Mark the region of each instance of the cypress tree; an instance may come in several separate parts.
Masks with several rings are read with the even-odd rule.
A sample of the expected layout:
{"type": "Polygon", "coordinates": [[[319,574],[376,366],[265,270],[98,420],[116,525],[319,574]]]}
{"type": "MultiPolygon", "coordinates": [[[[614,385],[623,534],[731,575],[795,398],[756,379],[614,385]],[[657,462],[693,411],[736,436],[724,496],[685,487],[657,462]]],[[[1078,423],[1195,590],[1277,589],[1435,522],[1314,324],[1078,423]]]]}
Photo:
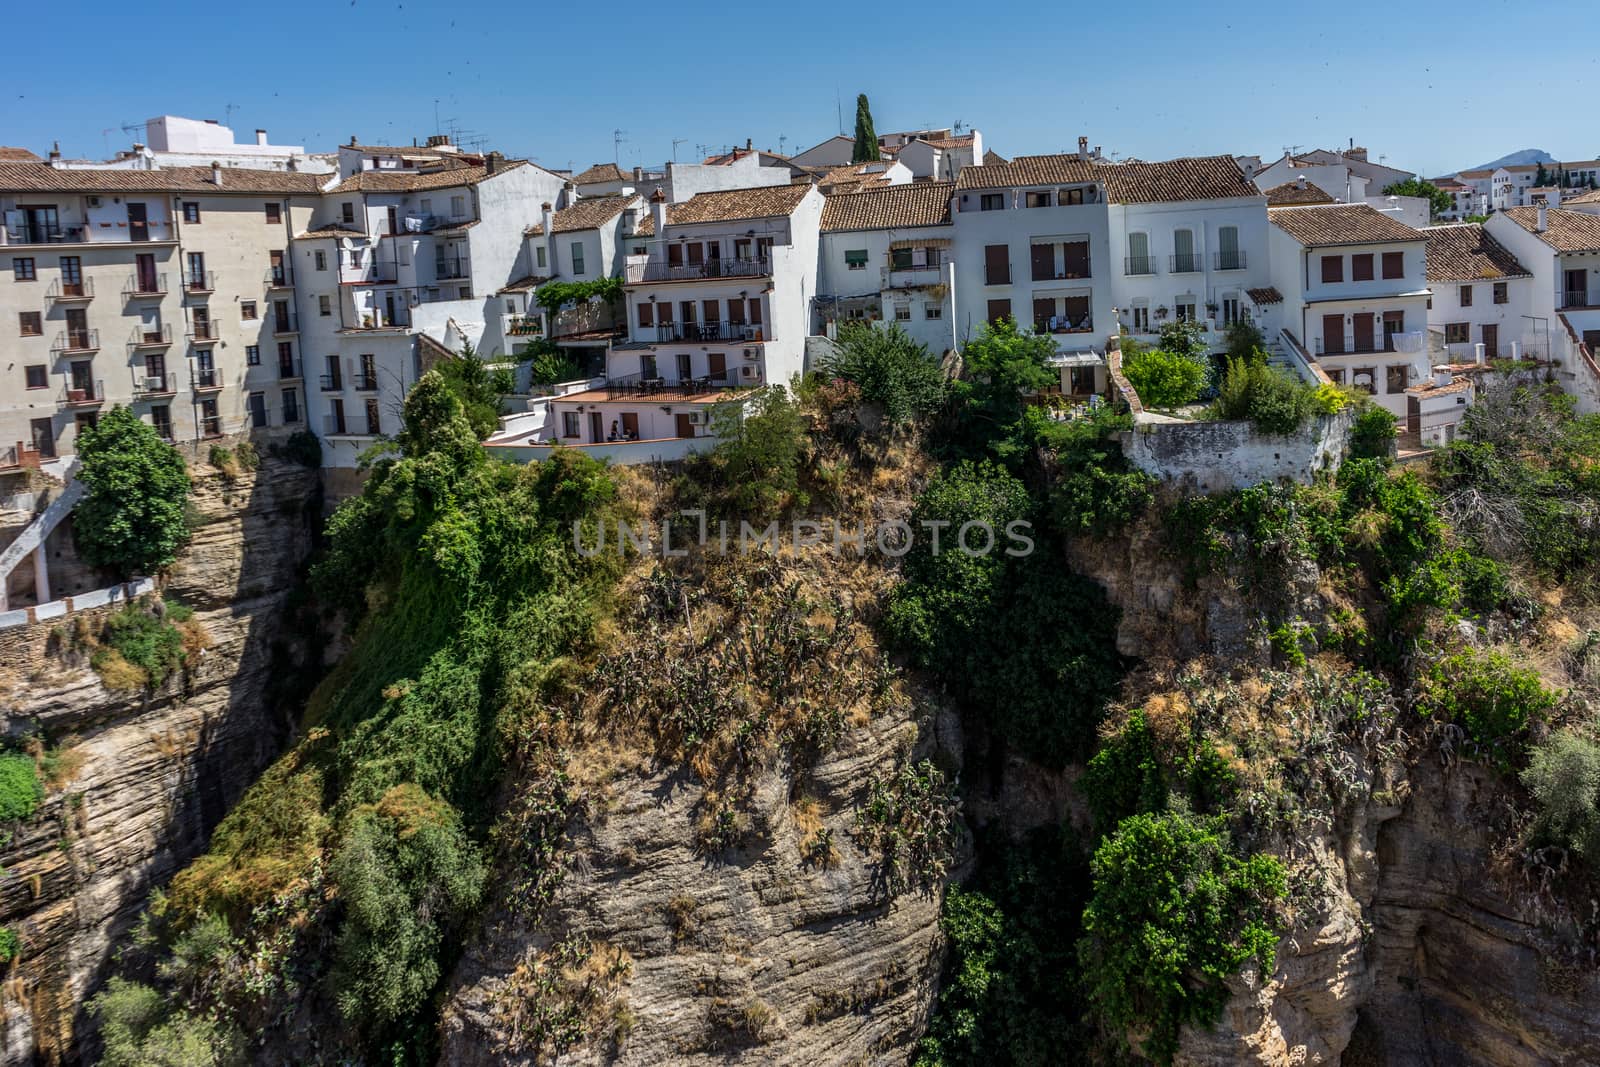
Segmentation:
{"type": "Polygon", "coordinates": [[[864,93],[858,95],[855,130],[855,141],[852,159],[852,163],[871,162],[879,160],[881,156],[867,97],[864,93]]]}

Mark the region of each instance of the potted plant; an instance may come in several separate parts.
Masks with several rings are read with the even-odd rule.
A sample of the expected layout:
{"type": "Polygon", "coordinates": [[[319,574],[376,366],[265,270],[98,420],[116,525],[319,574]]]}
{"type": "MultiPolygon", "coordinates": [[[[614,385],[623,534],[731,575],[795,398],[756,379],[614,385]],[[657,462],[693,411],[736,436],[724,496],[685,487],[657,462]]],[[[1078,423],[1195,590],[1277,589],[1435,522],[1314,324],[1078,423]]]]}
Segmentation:
{"type": "Polygon", "coordinates": [[[1169,308],[1164,305],[1156,307],[1154,314],[1155,318],[1159,320],[1165,320],[1169,314],[1169,308]]]}

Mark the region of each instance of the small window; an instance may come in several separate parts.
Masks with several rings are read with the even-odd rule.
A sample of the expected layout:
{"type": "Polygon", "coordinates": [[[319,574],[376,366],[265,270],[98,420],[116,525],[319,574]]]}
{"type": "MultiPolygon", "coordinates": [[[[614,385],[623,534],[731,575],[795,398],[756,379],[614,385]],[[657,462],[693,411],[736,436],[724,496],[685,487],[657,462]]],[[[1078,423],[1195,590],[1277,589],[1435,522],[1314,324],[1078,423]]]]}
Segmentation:
{"type": "Polygon", "coordinates": [[[539,268],[545,268],[547,265],[547,252],[545,246],[541,245],[536,248],[536,263],[539,268]]]}
{"type": "Polygon", "coordinates": [[[46,365],[29,365],[25,368],[26,384],[27,389],[42,389],[48,387],[48,374],[46,365]]]}
{"type": "Polygon", "coordinates": [[[1453,344],[1463,344],[1468,343],[1470,335],[1470,323],[1447,323],[1445,327],[1446,343],[1453,344]]]}
{"type": "Polygon", "coordinates": [[[240,307],[241,319],[245,321],[254,320],[258,318],[257,309],[257,305],[255,301],[241,301],[240,307]]]}
{"type": "Polygon", "coordinates": [[[342,220],[345,224],[349,224],[353,225],[355,220],[354,210],[354,206],[352,202],[343,202],[341,206],[342,220]]]}
{"type": "Polygon", "coordinates": [[[27,281],[36,280],[36,273],[35,260],[31,257],[15,257],[12,262],[14,281],[27,281]]]}
{"type": "Polygon", "coordinates": [[[980,210],[985,211],[1004,210],[1004,194],[998,193],[992,193],[990,194],[983,194],[980,198],[980,210]]]}
{"type": "Polygon", "coordinates": [[[1370,281],[1374,279],[1374,255],[1369,253],[1355,255],[1351,256],[1351,281],[1370,281]]]}
{"type": "Polygon", "coordinates": [[[1050,191],[1030,191],[1025,193],[1025,207],[1030,208],[1044,208],[1052,205],[1052,195],[1050,191]]]}
{"type": "Polygon", "coordinates": [[[465,198],[460,195],[451,196],[451,218],[459,219],[465,216],[465,198]]]}
{"type": "Polygon", "coordinates": [[[325,250],[315,250],[314,255],[315,269],[319,271],[327,271],[327,258],[325,250]]]}
{"type": "Polygon", "coordinates": [[[1471,285],[1461,285],[1458,290],[1459,307],[1468,307],[1472,306],[1473,289],[1471,285]]]}
{"type": "Polygon", "coordinates": [[[1387,280],[1392,279],[1400,279],[1404,277],[1404,254],[1400,252],[1387,252],[1382,255],[1382,277],[1387,280]]]}
{"type": "Polygon", "coordinates": [[[1081,187],[1060,189],[1058,193],[1057,201],[1060,206],[1077,206],[1085,203],[1085,189],[1081,187]]]}
{"type": "Polygon", "coordinates": [[[987,321],[992,325],[1011,317],[1011,301],[1007,299],[992,299],[987,301],[987,321]]]}
{"type": "Polygon", "coordinates": [[[868,262],[868,252],[866,249],[846,250],[845,260],[848,270],[864,270],[868,262]]]}
{"type": "Polygon", "coordinates": [[[42,313],[38,311],[19,312],[19,331],[21,336],[42,336],[42,313]]]}
{"type": "Polygon", "coordinates": [[[937,303],[928,303],[924,305],[925,319],[930,320],[937,320],[942,319],[942,305],[937,303]]]}
{"type": "Polygon", "coordinates": [[[571,250],[572,268],[574,274],[579,275],[585,272],[584,249],[583,244],[579,241],[573,241],[570,246],[571,250]]]}
{"type": "Polygon", "coordinates": [[[198,202],[188,201],[182,202],[182,218],[185,223],[198,223],[201,221],[200,206],[198,202]]]}
{"type": "Polygon", "coordinates": [[[1343,282],[1343,258],[1339,256],[1322,256],[1321,261],[1321,280],[1324,284],[1343,282]]]}
{"type": "Polygon", "coordinates": [[[246,362],[248,366],[259,366],[261,362],[259,345],[249,345],[245,346],[246,362]]]}
{"type": "Polygon", "coordinates": [[[281,204],[274,202],[265,203],[265,219],[268,224],[276,224],[281,223],[282,219],[281,204]]]}
{"type": "Polygon", "coordinates": [[[1493,304],[1506,304],[1508,301],[1508,283],[1503,282],[1493,283],[1493,304]]]}
{"type": "Polygon", "coordinates": [[[318,296],[319,306],[319,315],[323,317],[331,316],[331,301],[329,296],[324,294],[318,296]]]}
{"type": "Polygon", "coordinates": [[[638,305],[638,323],[641,328],[647,328],[654,325],[654,305],[647,302],[643,302],[638,305]]]}
{"type": "Polygon", "coordinates": [[[907,304],[897,304],[895,307],[895,312],[894,316],[896,321],[905,321],[907,322],[911,320],[911,307],[907,304]]]}
{"type": "Polygon", "coordinates": [[[1403,393],[1408,385],[1409,367],[1404,364],[1386,366],[1386,393],[1395,394],[1403,393]]]}
{"type": "Polygon", "coordinates": [[[580,435],[580,418],[577,412],[563,412],[563,437],[577,439],[580,435]]]}

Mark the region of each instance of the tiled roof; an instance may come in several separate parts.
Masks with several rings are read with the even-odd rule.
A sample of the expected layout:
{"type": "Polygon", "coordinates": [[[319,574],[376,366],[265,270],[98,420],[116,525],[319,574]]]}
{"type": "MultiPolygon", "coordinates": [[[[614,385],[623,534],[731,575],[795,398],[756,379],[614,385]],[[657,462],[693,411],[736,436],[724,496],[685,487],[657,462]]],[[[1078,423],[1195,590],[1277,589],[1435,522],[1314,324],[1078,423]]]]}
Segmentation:
{"type": "Polygon", "coordinates": [[[1600,204],[1600,187],[1573,197],[1563,198],[1563,203],[1586,204],[1600,204]]]}
{"type": "Polygon", "coordinates": [[[527,275],[514,280],[499,289],[496,295],[503,295],[509,293],[532,291],[550,280],[548,276],[527,275]]]}
{"type": "Polygon", "coordinates": [[[1457,173],[1456,177],[1459,179],[1478,179],[1491,177],[1494,172],[1494,169],[1481,169],[1464,170],[1457,173]]]}
{"type": "Polygon", "coordinates": [[[0,146],[0,162],[40,162],[40,158],[30,150],[20,147],[0,146]]]}
{"type": "Polygon", "coordinates": [[[152,170],[118,169],[57,169],[41,163],[3,162],[0,166],[0,190],[55,192],[169,192],[317,194],[329,176],[295,172],[223,167],[220,187],[212,182],[212,167],[168,167],[152,170]]]}
{"type": "MultiPolygon", "coordinates": [[[[1547,173],[1554,175],[1563,169],[1586,169],[1600,167],[1600,160],[1581,160],[1577,161],[1554,162],[1542,164],[1547,173]]],[[[1517,164],[1495,169],[1504,169],[1510,173],[1537,173],[1541,164],[1517,164]]]]}
{"type": "MultiPolygon", "coordinates": [[[[667,225],[680,225],[779,217],[788,217],[812,189],[809,183],[759,187],[698,193],[689,200],[668,206],[667,225]]],[[[653,235],[653,218],[645,217],[635,233],[644,236],[653,235]]]]}
{"type": "Polygon", "coordinates": [[[1075,153],[1043,156],[1018,156],[1009,163],[963,169],[957,188],[968,189],[1099,182],[1106,184],[1108,200],[1119,203],[1145,203],[1253,197],[1262,195],[1231,156],[1197,157],[1155,162],[1112,163],[1080,160],[1075,153]]]}
{"type": "Polygon", "coordinates": [[[1555,250],[1565,252],[1600,252],[1600,216],[1587,213],[1556,208],[1547,209],[1547,229],[1543,232],[1536,232],[1538,207],[1508,208],[1502,213],[1555,250]]]}
{"type": "MultiPolygon", "coordinates": [[[[552,217],[552,232],[557,233],[574,232],[598,228],[612,220],[631,205],[642,202],[642,198],[632,194],[580,199],[577,203],[554,213],[552,217]]],[[[528,227],[524,232],[525,236],[543,236],[543,223],[528,227]]]]}
{"type": "Polygon", "coordinates": [[[1421,231],[1426,239],[1427,279],[1433,281],[1492,280],[1531,276],[1513,254],[1497,241],[1479,224],[1460,224],[1425,228],[1421,231]]]}
{"type": "Polygon", "coordinates": [[[625,176],[616,164],[597,163],[571,179],[577,185],[610,182],[617,182],[626,180],[625,176]]]}
{"type": "Polygon", "coordinates": [[[1280,291],[1273,287],[1253,288],[1246,290],[1248,297],[1259,307],[1282,303],[1284,299],[1280,291]]]}
{"type": "MultiPolygon", "coordinates": [[[[352,176],[332,189],[332,193],[424,191],[451,187],[477,185],[489,176],[486,166],[464,165],[434,171],[416,172],[389,170],[365,170],[352,176]]],[[[497,175],[517,167],[527,165],[525,161],[507,160],[496,170],[497,175]]]]}
{"type": "Polygon", "coordinates": [[[1291,181],[1264,191],[1270,206],[1289,206],[1334,203],[1335,199],[1320,188],[1308,181],[1303,189],[1295,182],[1291,181]]]}
{"type": "Polygon", "coordinates": [[[985,151],[983,158],[983,165],[990,166],[1005,165],[1008,161],[996,152],[991,149],[985,151]]]}
{"type": "Polygon", "coordinates": [[[860,192],[834,194],[828,197],[824,206],[821,228],[824,232],[851,230],[883,229],[942,225],[950,223],[950,198],[955,184],[947,183],[911,183],[860,192]]]}
{"type": "MultiPolygon", "coordinates": [[[[823,191],[835,193],[854,192],[890,184],[886,169],[893,165],[880,162],[867,163],[850,164],[829,168],[820,168],[821,172],[817,178],[817,184],[823,191]]],[[[815,174],[819,168],[804,168],[815,174]]]]}
{"type": "Polygon", "coordinates": [[[437,158],[444,157],[455,158],[463,154],[455,151],[442,150],[436,147],[410,146],[392,146],[355,143],[337,146],[341,149],[358,152],[373,152],[387,154],[395,154],[437,158]]]}
{"type": "Polygon", "coordinates": [[[940,139],[921,139],[921,142],[940,149],[950,149],[970,146],[974,140],[970,134],[965,136],[940,139]]]}
{"type": "Polygon", "coordinates": [[[332,224],[295,235],[295,239],[316,239],[345,238],[366,239],[368,234],[359,229],[338,224],[332,224]]]}
{"type": "Polygon", "coordinates": [[[1404,389],[1407,395],[1423,397],[1443,396],[1469,392],[1474,388],[1470,377],[1454,376],[1448,385],[1437,385],[1431,380],[1404,389]]]}
{"type": "Polygon", "coordinates": [[[1304,245],[1311,246],[1399,242],[1424,240],[1423,233],[1365,204],[1336,204],[1323,206],[1269,208],[1269,221],[1304,245]]]}

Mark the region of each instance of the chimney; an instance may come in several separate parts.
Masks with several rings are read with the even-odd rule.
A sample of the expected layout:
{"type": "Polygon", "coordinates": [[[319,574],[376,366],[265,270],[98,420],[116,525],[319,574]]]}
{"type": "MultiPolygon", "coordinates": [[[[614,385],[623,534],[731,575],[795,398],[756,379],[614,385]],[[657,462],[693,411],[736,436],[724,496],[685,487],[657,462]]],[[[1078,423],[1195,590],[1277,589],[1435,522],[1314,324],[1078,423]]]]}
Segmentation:
{"type": "Polygon", "coordinates": [[[297,157],[292,156],[287,160],[286,169],[291,172],[295,172],[298,171],[298,162],[297,157]]]}
{"type": "Polygon", "coordinates": [[[491,176],[495,174],[500,170],[504,163],[505,158],[502,153],[496,150],[490,152],[486,159],[486,176],[491,176]]]}
{"type": "Polygon", "coordinates": [[[1474,351],[1475,363],[1480,366],[1485,365],[1486,361],[1485,344],[1480,342],[1474,346],[1474,351]]]}
{"type": "Polygon", "coordinates": [[[1368,157],[1368,152],[1366,148],[1359,146],[1351,146],[1345,154],[1348,158],[1360,161],[1366,161],[1368,157]]]}
{"type": "Polygon", "coordinates": [[[577,202],[579,198],[579,194],[573,182],[569,180],[564,183],[563,188],[564,200],[563,207],[570,207],[577,202]]]}
{"type": "Polygon", "coordinates": [[[542,229],[545,235],[549,235],[552,228],[552,204],[548,202],[544,202],[541,206],[541,219],[542,229]]]}
{"type": "Polygon", "coordinates": [[[1087,162],[1089,157],[1088,152],[1088,139],[1085,135],[1078,138],[1078,148],[1077,155],[1080,162],[1087,162]]]}
{"type": "Polygon", "coordinates": [[[666,198],[659,186],[651,195],[649,203],[654,226],[655,236],[658,240],[664,237],[667,212],[666,198]]]}
{"type": "Polygon", "coordinates": [[[212,161],[212,181],[215,186],[221,187],[223,183],[222,168],[219,161],[212,161]]]}
{"type": "Polygon", "coordinates": [[[54,163],[60,162],[61,154],[58,141],[55,141],[49,154],[49,162],[54,163]]]}
{"type": "Polygon", "coordinates": [[[753,148],[753,139],[747,137],[747,140],[745,148],[746,151],[751,151],[753,148]]]}
{"type": "Polygon", "coordinates": [[[145,148],[145,144],[138,142],[133,142],[132,149],[133,154],[138,155],[142,154],[145,148]]]}
{"type": "Polygon", "coordinates": [[[357,135],[351,135],[349,143],[352,147],[358,144],[358,140],[357,135]]]}
{"type": "Polygon", "coordinates": [[[633,179],[635,183],[641,183],[643,179],[643,173],[642,166],[637,165],[632,168],[633,179]]]}
{"type": "Polygon", "coordinates": [[[1295,184],[1297,189],[1302,190],[1306,189],[1307,185],[1307,178],[1302,174],[1297,176],[1295,184]]]}
{"type": "Polygon", "coordinates": [[[1437,365],[1433,367],[1433,376],[1432,381],[1434,386],[1439,388],[1446,387],[1452,384],[1453,378],[1449,367],[1445,365],[1437,365]]]}
{"type": "Polygon", "coordinates": [[[1546,203],[1541,202],[1537,207],[1536,228],[1536,232],[1542,233],[1547,231],[1548,223],[1548,208],[1546,203]]]}
{"type": "Polygon", "coordinates": [[[1097,159],[1101,158],[1102,153],[1101,146],[1095,146],[1092,153],[1093,157],[1097,159]]]}
{"type": "Polygon", "coordinates": [[[255,132],[256,136],[256,143],[259,147],[268,145],[267,130],[258,128],[255,132]]]}

